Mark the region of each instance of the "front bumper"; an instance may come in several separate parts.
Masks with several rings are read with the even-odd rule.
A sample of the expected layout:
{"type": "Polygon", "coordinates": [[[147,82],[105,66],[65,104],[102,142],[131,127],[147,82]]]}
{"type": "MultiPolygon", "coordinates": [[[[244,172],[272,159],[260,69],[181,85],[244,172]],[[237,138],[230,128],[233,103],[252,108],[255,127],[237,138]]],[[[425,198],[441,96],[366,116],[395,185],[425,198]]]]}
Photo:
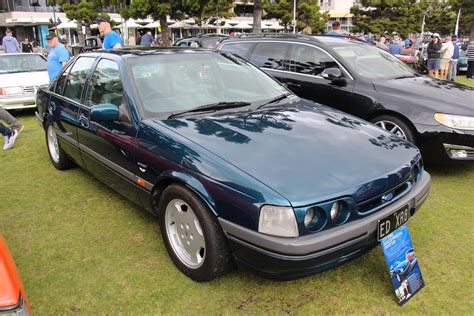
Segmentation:
{"type": "Polygon", "coordinates": [[[474,131],[459,131],[446,128],[446,131],[426,131],[420,134],[420,138],[419,147],[422,152],[425,163],[443,163],[456,160],[474,161],[474,131]],[[452,150],[464,150],[466,154],[460,155],[452,150]]]}
{"type": "Polygon", "coordinates": [[[419,182],[404,196],[376,213],[355,221],[321,232],[296,238],[285,238],[265,235],[232,223],[219,217],[221,226],[227,238],[235,259],[240,263],[255,270],[264,276],[277,279],[293,279],[335,267],[359,256],[378,244],[376,234],[378,221],[405,205],[409,205],[411,216],[419,208],[426,198],[430,190],[431,176],[425,171],[419,182]]]}
{"type": "Polygon", "coordinates": [[[0,107],[2,107],[7,110],[19,109],[34,108],[36,107],[36,103],[35,96],[34,94],[29,94],[29,95],[7,96],[0,97],[0,107]]]}

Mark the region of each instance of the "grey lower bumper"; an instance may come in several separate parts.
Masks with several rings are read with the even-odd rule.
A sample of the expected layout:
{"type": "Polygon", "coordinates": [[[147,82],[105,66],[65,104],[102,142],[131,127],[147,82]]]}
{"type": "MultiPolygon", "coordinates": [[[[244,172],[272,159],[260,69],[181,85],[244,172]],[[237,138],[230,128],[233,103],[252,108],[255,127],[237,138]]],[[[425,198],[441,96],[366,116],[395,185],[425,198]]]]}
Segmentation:
{"type": "Polygon", "coordinates": [[[357,243],[366,238],[377,230],[377,222],[398,209],[408,204],[412,215],[424,201],[429,193],[431,182],[431,176],[425,171],[419,182],[414,185],[411,191],[403,197],[379,211],[362,219],[357,220],[341,226],[310,235],[293,238],[287,238],[265,235],[243,227],[221,218],[218,218],[222,228],[227,237],[233,241],[254,249],[255,250],[260,249],[264,252],[270,252],[278,256],[296,256],[302,259],[308,259],[314,256],[319,256],[345,248],[357,243]]]}

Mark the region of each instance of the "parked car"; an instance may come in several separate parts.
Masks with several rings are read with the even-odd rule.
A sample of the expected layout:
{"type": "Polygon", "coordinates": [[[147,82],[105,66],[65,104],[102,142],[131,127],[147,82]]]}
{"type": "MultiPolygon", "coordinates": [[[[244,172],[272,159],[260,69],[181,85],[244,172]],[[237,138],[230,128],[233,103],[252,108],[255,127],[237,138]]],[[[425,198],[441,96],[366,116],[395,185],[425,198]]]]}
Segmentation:
{"type": "Polygon", "coordinates": [[[468,67],[467,52],[464,50],[460,49],[459,54],[458,64],[457,65],[458,69],[458,73],[465,72],[466,72],[468,67]]]}
{"type": "Polygon", "coordinates": [[[211,48],[215,48],[218,44],[218,43],[224,39],[229,38],[229,35],[221,34],[201,34],[201,35],[182,38],[176,41],[172,46],[185,47],[194,47],[211,48]]]}
{"type": "Polygon", "coordinates": [[[53,165],[61,171],[77,164],[126,197],[157,215],[166,249],[177,267],[195,281],[206,281],[221,275],[231,267],[233,259],[268,276],[279,278],[300,276],[336,266],[356,257],[377,244],[376,227],[379,220],[401,209],[413,215],[427,196],[431,177],[424,171],[420,153],[415,146],[373,125],[347,114],[298,98],[276,81],[243,59],[229,54],[200,49],[195,50],[175,48],[154,50],[117,50],[83,54],[71,61],[48,88],[38,91],[38,117],[45,130],[47,148],[53,165]]]}
{"type": "Polygon", "coordinates": [[[19,275],[15,266],[14,260],[2,235],[0,233],[0,315],[6,315],[25,316],[30,315],[30,312],[26,294],[19,275]]]}
{"type": "Polygon", "coordinates": [[[46,67],[47,61],[42,55],[33,53],[22,53],[20,54],[6,54],[0,55],[0,106],[6,109],[22,109],[35,107],[35,93],[39,86],[50,83],[46,67]]]}
{"type": "Polygon", "coordinates": [[[444,162],[454,160],[474,160],[474,89],[463,85],[422,76],[390,54],[378,48],[344,37],[294,35],[257,35],[225,40],[218,45],[220,50],[235,53],[249,60],[266,72],[287,86],[298,96],[341,110],[367,120],[420,147],[425,160],[432,162],[444,162]]]}

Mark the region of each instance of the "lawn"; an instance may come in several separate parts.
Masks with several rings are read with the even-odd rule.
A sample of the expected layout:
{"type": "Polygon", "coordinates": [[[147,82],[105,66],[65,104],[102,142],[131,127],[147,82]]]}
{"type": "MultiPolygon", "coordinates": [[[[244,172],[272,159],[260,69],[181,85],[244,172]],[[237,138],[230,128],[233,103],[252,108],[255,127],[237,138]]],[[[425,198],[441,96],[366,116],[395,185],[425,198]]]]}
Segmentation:
{"type": "Polygon", "coordinates": [[[474,87],[474,79],[468,80],[465,75],[460,75],[456,77],[456,82],[472,87],[474,87]]]}
{"type": "Polygon", "coordinates": [[[397,305],[380,247],[349,263],[332,270],[294,281],[278,282],[260,278],[248,271],[235,271],[210,283],[195,283],[176,270],[167,254],[161,239],[156,219],[109,189],[81,169],[59,172],[51,165],[45,146],[44,135],[31,112],[21,113],[17,116],[26,127],[12,150],[0,152],[1,189],[0,194],[0,230],[10,246],[24,283],[33,315],[80,314],[229,314],[239,313],[292,314],[390,314],[401,313],[471,315],[474,310],[474,281],[472,269],[474,248],[472,224],[474,204],[474,164],[451,168],[430,170],[433,180],[431,193],[424,205],[409,223],[409,228],[426,285],[424,289],[403,307],[397,305]]]}

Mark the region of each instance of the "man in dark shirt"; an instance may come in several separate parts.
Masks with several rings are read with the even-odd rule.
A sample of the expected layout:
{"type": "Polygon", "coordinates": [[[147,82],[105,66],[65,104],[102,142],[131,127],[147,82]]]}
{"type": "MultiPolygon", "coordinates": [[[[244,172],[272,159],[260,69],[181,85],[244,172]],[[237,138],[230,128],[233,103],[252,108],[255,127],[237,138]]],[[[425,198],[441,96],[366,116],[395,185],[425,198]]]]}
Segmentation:
{"type": "Polygon", "coordinates": [[[26,37],[22,43],[21,48],[22,46],[22,53],[31,53],[33,52],[33,48],[31,44],[29,43],[29,39],[27,38],[26,37]]]}
{"type": "Polygon", "coordinates": [[[435,78],[439,78],[439,73],[441,57],[441,51],[442,45],[440,41],[440,37],[438,33],[435,33],[432,35],[432,39],[428,45],[427,49],[428,59],[428,64],[429,76],[435,78]]]}

